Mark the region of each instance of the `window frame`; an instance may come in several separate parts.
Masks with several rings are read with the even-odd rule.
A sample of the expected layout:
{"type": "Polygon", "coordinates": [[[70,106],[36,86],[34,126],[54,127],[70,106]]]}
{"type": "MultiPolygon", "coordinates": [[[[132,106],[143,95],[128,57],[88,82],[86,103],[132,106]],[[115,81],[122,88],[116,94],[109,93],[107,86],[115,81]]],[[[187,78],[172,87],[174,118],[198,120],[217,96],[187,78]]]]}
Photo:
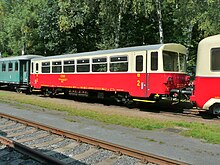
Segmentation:
{"type": "Polygon", "coordinates": [[[2,65],[2,72],[6,72],[6,63],[3,62],[2,65]]]}
{"type": "Polygon", "coordinates": [[[108,70],[108,61],[107,57],[95,57],[93,58],[92,59],[92,72],[107,72],[108,70]],[[97,70],[95,67],[97,66],[100,66],[97,70]],[[103,69],[104,68],[104,70],[100,70],[98,69],[103,69]],[[101,67],[103,66],[104,64],[104,67],[101,67]],[[97,60],[99,61],[96,61],[97,60]]]}
{"type": "Polygon", "coordinates": [[[76,63],[76,69],[77,73],[83,73],[90,72],[91,68],[90,70],[90,58],[81,58],[79,59],[76,60],[77,65],[76,63]],[[86,68],[87,70],[82,70],[84,69],[86,68]],[[83,69],[81,70],[79,69],[83,69]]]}
{"type": "Polygon", "coordinates": [[[14,63],[10,62],[8,64],[8,72],[13,72],[13,64],[14,63]]]}
{"type": "Polygon", "coordinates": [[[50,73],[51,71],[50,66],[51,66],[50,62],[51,63],[50,61],[45,61],[47,62],[41,62],[41,72],[44,73],[50,73]],[[47,72],[44,71],[45,68],[49,68],[47,72]],[[48,64],[47,65],[47,63],[48,63],[48,64]]]}
{"type": "Polygon", "coordinates": [[[15,72],[18,72],[19,70],[19,64],[16,60],[15,65],[15,72]]]}
{"type": "Polygon", "coordinates": [[[62,71],[62,61],[52,61],[52,73],[61,73],[62,71]]]}
{"type": "Polygon", "coordinates": [[[216,68],[216,65],[214,70],[213,68],[213,64],[215,61],[215,63],[219,61],[218,59],[217,61],[216,56],[214,59],[213,57],[214,53],[213,55],[213,51],[219,50],[217,51],[219,51],[218,56],[219,54],[219,60],[220,58],[220,47],[215,47],[217,48],[211,48],[210,53],[210,71],[215,72],[220,72],[220,64],[219,62],[219,66],[218,64],[216,68]],[[219,68],[217,68],[218,66],[219,68]]]}
{"type": "Polygon", "coordinates": [[[158,65],[159,61],[159,55],[158,51],[155,51],[153,52],[150,53],[151,64],[150,62],[151,67],[150,65],[151,71],[158,71],[159,67],[159,63],[158,65]]]}
{"type": "Polygon", "coordinates": [[[144,68],[144,59],[143,55],[136,55],[135,60],[135,68],[136,72],[143,72],[144,68]],[[142,57],[141,61],[142,62],[138,64],[137,61],[138,63],[138,59],[136,58],[141,57],[142,57]],[[139,70],[138,66],[140,66],[141,66],[139,70]],[[139,65],[139,64],[140,64],[141,65],[139,65]]]}
{"type": "Polygon", "coordinates": [[[129,70],[129,60],[128,55],[112,55],[114,56],[110,56],[110,66],[109,64],[110,70],[109,68],[110,72],[128,72],[129,70]],[[125,64],[126,70],[120,70],[120,66],[121,68],[125,66],[121,65],[122,64],[124,63],[125,64]],[[118,63],[119,70],[115,70],[117,66],[118,63]],[[125,60],[123,60],[117,58],[125,58],[127,59],[125,60]],[[118,59],[117,61],[116,58],[118,59]]]}
{"type": "Polygon", "coordinates": [[[70,59],[72,60],[64,60],[63,63],[63,72],[66,73],[74,73],[75,71],[75,59],[70,59]],[[72,65],[73,71],[67,71],[66,69],[71,67],[72,65]],[[71,63],[66,63],[66,62],[70,62],[71,63]],[[73,62],[73,63],[72,64],[72,62],[73,62]]]}

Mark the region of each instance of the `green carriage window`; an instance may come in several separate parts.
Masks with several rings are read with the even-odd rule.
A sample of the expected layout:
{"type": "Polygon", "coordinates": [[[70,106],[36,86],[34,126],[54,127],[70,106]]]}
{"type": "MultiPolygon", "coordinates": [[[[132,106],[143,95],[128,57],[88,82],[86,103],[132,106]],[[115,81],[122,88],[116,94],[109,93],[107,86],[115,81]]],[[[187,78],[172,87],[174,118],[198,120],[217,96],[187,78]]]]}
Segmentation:
{"type": "Polygon", "coordinates": [[[27,72],[27,64],[26,62],[23,66],[24,68],[24,72],[27,72]]]}
{"type": "Polygon", "coordinates": [[[6,70],[6,64],[4,62],[2,65],[2,72],[5,72],[6,70]]]}
{"type": "Polygon", "coordinates": [[[10,62],[8,65],[8,71],[13,71],[13,63],[10,62]]]}
{"type": "Polygon", "coordinates": [[[18,62],[15,62],[15,71],[18,71],[18,62]]]}

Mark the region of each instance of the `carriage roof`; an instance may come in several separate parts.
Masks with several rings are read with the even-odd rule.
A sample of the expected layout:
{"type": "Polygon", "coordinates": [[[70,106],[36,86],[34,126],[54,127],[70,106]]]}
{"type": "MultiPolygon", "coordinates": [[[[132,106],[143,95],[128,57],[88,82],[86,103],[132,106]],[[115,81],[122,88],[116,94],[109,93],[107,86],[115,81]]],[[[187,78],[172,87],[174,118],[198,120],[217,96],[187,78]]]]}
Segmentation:
{"type": "Polygon", "coordinates": [[[30,59],[42,57],[43,56],[35,55],[23,55],[19,56],[13,56],[2,58],[0,58],[0,61],[13,61],[26,60],[30,60],[30,59]]]}
{"type": "MultiPolygon", "coordinates": [[[[156,50],[158,50],[162,48],[162,47],[169,46],[180,46],[180,44],[157,44],[153,45],[149,45],[139,46],[123,48],[120,48],[108,50],[101,50],[89,52],[78,53],[72,54],[67,54],[61,55],[51,56],[40,58],[33,59],[33,61],[38,60],[44,60],[59,59],[63,58],[78,57],[90,56],[97,55],[104,55],[118,53],[122,53],[138,51],[156,50]]],[[[186,48],[182,45],[181,45],[183,49],[186,48]]]]}

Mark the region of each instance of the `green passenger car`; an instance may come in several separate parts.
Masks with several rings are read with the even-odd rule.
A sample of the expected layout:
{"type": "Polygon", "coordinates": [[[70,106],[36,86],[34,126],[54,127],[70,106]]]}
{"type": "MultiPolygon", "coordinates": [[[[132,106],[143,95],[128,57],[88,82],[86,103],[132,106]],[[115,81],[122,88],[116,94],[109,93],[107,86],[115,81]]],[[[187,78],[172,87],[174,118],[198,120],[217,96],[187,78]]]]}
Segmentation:
{"type": "Polygon", "coordinates": [[[29,88],[29,84],[30,76],[29,78],[30,72],[30,63],[31,59],[40,57],[42,56],[34,55],[23,55],[21,56],[17,56],[2,58],[0,58],[0,85],[3,86],[9,87],[10,89],[14,89],[17,91],[28,90],[29,88]]]}

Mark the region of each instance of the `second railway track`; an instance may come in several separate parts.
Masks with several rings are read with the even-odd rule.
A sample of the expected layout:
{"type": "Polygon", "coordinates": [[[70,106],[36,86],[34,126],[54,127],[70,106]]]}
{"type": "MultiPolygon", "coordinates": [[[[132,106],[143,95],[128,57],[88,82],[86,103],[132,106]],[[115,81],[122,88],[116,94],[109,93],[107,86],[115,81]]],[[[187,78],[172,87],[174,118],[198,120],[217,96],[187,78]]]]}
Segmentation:
{"type": "Polygon", "coordinates": [[[3,138],[2,143],[6,141],[6,145],[13,147],[14,143],[23,145],[33,150],[34,154],[40,153],[52,159],[56,160],[62,164],[77,164],[81,165],[90,164],[106,165],[111,164],[117,165],[130,164],[134,165],[147,164],[185,164],[185,163],[173,160],[159,156],[143,152],[129,148],[95,139],[70,132],[62,130],[38,123],[34,122],[8,115],[0,113],[0,125],[1,135],[10,139],[8,141],[3,138]]]}

